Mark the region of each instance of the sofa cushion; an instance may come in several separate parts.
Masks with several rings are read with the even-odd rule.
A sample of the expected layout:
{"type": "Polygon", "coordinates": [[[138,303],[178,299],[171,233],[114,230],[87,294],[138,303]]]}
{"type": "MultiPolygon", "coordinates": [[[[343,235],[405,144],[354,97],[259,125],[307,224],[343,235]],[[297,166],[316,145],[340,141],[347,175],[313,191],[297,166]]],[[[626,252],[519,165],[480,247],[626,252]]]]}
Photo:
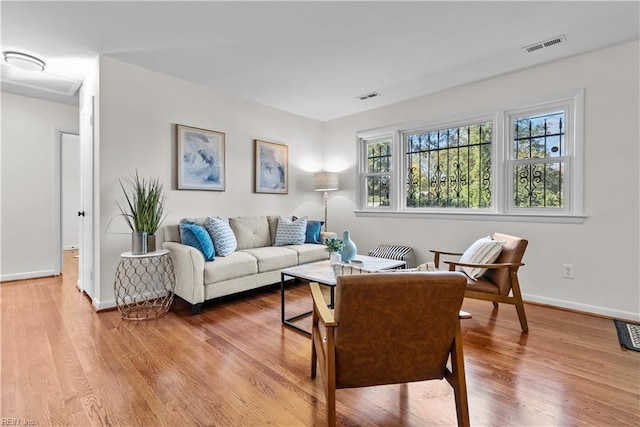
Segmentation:
{"type": "Polygon", "coordinates": [[[257,259],[258,272],[264,272],[282,269],[298,265],[298,254],[287,247],[275,247],[271,247],[255,248],[242,250],[243,253],[249,254],[257,259]]]}
{"type": "Polygon", "coordinates": [[[216,254],[223,257],[237,250],[237,242],[234,234],[227,220],[217,217],[208,217],[205,223],[205,227],[211,236],[214,244],[216,254]]]}
{"type": "Polygon", "coordinates": [[[293,250],[298,254],[298,264],[301,264],[318,261],[325,260],[329,258],[329,253],[324,245],[310,244],[305,244],[301,245],[291,245],[285,246],[285,248],[293,250]]]}
{"type": "Polygon", "coordinates": [[[485,293],[498,294],[500,293],[498,286],[480,276],[478,279],[472,279],[467,277],[467,289],[470,290],[477,291],[485,293]]]}
{"type": "Polygon", "coordinates": [[[196,248],[204,255],[206,261],[211,261],[214,259],[215,253],[213,242],[207,230],[202,225],[187,223],[180,224],[180,237],[183,244],[196,248]]]}
{"type": "Polygon", "coordinates": [[[229,219],[229,224],[235,235],[237,243],[237,250],[270,246],[272,246],[268,220],[266,216],[251,216],[249,217],[233,217],[229,219]]]}
{"type": "Polygon", "coordinates": [[[299,218],[293,221],[285,217],[279,217],[278,222],[275,239],[275,246],[296,245],[303,244],[305,240],[307,223],[307,217],[299,218]]]}
{"type": "Polygon", "coordinates": [[[254,274],[258,273],[257,261],[255,257],[243,252],[234,252],[224,257],[220,257],[216,258],[215,262],[206,262],[204,269],[204,281],[205,285],[254,274]]]}

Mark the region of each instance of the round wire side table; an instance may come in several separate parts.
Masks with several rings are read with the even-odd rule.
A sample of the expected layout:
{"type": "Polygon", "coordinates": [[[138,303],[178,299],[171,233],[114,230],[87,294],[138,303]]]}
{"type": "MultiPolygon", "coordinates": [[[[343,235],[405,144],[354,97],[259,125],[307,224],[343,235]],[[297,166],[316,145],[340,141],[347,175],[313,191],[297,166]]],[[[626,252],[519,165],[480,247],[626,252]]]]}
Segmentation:
{"type": "Polygon", "coordinates": [[[168,250],[161,249],[142,255],[134,255],[130,252],[122,253],[120,261],[117,267],[114,284],[114,292],[117,307],[124,319],[131,320],[142,320],[155,319],[166,315],[169,311],[174,299],[175,277],[173,264],[168,250]]]}

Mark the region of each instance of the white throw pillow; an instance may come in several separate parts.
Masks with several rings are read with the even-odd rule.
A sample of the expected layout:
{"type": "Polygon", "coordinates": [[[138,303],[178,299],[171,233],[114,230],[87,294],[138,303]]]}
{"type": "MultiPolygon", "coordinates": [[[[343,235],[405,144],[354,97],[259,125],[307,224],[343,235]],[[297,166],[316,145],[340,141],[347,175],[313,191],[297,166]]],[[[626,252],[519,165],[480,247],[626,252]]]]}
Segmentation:
{"type": "Polygon", "coordinates": [[[305,243],[306,231],[308,219],[307,217],[298,218],[294,221],[284,217],[280,216],[278,220],[277,228],[275,238],[275,246],[296,245],[301,245],[305,243]]]}
{"type": "MultiPolygon", "coordinates": [[[[505,241],[497,241],[488,236],[479,239],[475,242],[464,252],[459,261],[462,263],[481,264],[491,264],[498,258],[505,243],[505,241]]],[[[474,280],[482,276],[487,270],[483,268],[469,267],[459,267],[461,271],[465,273],[469,277],[474,280]]]]}
{"type": "Polygon", "coordinates": [[[344,263],[336,263],[331,266],[333,270],[335,277],[346,275],[354,275],[365,274],[376,273],[377,271],[366,270],[360,267],[344,263]]]}
{"type": "Polygon", "coordinates": [[[417,273],[432,272],[436,271],[434,262],[429,262],[420,265],[415,268],[407,269],[400,269],[402,268],[383,270],[367,270],[363,268],[344,263],[336,263],[331,266],[336,277],[344,275],[355,275],[377,273],[409,273],[413,272],[417,273]]]}

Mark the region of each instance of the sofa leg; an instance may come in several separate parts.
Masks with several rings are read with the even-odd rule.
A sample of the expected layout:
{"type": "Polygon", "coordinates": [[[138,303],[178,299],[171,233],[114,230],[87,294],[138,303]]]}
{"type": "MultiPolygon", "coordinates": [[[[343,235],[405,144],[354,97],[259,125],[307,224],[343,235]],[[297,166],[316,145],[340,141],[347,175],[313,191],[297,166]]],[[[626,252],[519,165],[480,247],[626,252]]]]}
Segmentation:
{"type": "Polygon", "coordinates": [[[191,314],[193,315],[197,315],[201,313],[202,303],[197,303],[199,304],[193,304],[191,307],[191,314]]]}

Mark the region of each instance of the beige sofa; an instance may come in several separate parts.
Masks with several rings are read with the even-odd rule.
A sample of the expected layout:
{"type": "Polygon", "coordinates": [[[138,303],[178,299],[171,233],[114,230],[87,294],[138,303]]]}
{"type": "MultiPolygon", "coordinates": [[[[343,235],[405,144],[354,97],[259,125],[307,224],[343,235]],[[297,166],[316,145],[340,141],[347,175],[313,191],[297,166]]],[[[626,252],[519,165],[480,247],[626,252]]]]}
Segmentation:
{"type": "MultiPolygon", "coordinates": [[[[192,314],[200,313],[202,303],[209,300],[258,288],[280,282],[280,269],[326,259],[330,256],[323,245],[307,243],[300,245],[274,246],[278,217],[274,216],[229,217],[229,224],[236,238],[238,250],[226,256],[216,256],[213,261],[205,261],[205,257],[198,249],[181,243],[179,224],[169,225],[164,228],[164,239],[163,248],[168,249],[174,266],[176,282],[175,294],[192,305],[192,314]]],[[[320,241],[336,233],[321,232],[320,241]]],[[[195,222],[203,224],[207,218],[194,218],[195,222]]]]}

